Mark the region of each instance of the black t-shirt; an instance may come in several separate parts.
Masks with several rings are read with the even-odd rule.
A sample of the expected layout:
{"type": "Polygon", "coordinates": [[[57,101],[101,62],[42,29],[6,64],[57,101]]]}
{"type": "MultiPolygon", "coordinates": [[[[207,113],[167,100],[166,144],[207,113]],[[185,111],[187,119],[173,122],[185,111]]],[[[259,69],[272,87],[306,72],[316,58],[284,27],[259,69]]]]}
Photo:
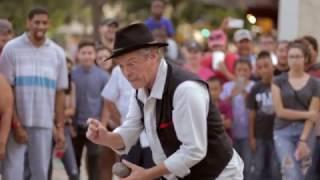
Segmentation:
{"type": "Polygon", "coordinates": [[[280,70],[275,67],[274,70],[274,74],[273,72],[274,76],[282,75],[280,74],[284,73],[287,73],[289,70],[289,68],[284,70],[280,70]]]}
{"type": "Polygon", "coordinates": [[[257,138],[268,139],[272,139],[273,135],[273,127],[275,116],[275,112],[273,106],[271,92],[271,85],[262,83],[262,81],[258,81],[253,87],[247,98],[247,109],[256,111],[255,128],[255,137],[257,138]]]}

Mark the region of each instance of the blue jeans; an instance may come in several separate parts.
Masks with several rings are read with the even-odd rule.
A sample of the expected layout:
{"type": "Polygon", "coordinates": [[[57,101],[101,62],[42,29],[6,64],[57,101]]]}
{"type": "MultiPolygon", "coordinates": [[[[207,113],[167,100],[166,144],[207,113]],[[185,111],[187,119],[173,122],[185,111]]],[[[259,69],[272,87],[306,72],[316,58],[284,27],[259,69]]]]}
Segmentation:
{"type": "Polygon", "coordinates": [[[279,180],[281,179],[280,170],[280,166],[275,150],[273,139],[258,139],[260,138],[256,139],[256,150],[252,155],[252,162],[251,160],[253,170],[251,173],[251,178],[249,179],[256,180],[279,180]]]}
{"type": "Polygon", "coordinates": [[[249,143],[248,139],[238,139],[234,138],[233,144],[234,148],[238,153],[242,159],[244,163],[244,179],[247,180],[248,180],[250,176],[251,158],[251,154],[250,150],[249,143]]]}
{"type": "MultiPolygon", "coordinates": [[[[66,146],[65,150],[64,155],[61,159],[67,174],[69,178],[69,180],[78,180],[80,179],[78,171],[78,167],[77,167],[75,154],[72,142],[71,129],[71,127],[66,125],[64,130],[65,134],[65,140],[66,146]]],[[[52,160],[53,157],[51,157],[51,161],[49,171],[49,180],[53,179],[52,178],[53,163],[52,160]]]]}
{"type": "Polygon", "coordinates": [[[316,145],[315,143],[314,151],[312,159],[312,165],[310,169],[306,179],[311,180],[319,180],[320,178],[320,137],[318,136],[316,140],[316,145]]]}
{"type": "MultiPolygon", "coordinates": [[[[295,155],[295,151],[296,151],[299,139],[304,127],[304,123],[295,123],[295,122],[285,127],[274,131],[274,138],[277,154],[281,164],[281,168],[282,178],[285,180],[304,180],[307,173],[311,165],[311,158],[303,160],[296,160],[295,155]]],[[[315,140],[314,132],[312,131],[308,139],[308,145],[312,151],[315,140]]]]}

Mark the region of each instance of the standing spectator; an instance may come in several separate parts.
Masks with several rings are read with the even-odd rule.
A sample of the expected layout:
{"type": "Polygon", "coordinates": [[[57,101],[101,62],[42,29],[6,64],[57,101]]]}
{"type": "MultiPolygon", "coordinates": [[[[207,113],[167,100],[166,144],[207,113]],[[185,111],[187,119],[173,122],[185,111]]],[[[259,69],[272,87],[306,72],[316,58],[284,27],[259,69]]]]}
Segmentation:
{"type": "Polygon", "coordinates": [[[206,67],[211,69],[212,72],[214,77],[216,77],[220,79],[222,83],[224,83],[231,80],[234,80],[234,73],[233,75],[234,69],[234,64],[238,57],[234,54],[232,53],[228,53],[227,48],[227,42],[228,44],[227,36],[224,31],[223,31],[219,29],[211,32],[211,34],[209,38],[208,43],[209,48],[211,51],[206,55],[204,57],[201,64],[206,67]],[[219,59],[215,59],[215,58],[219,58],[214,55],[218,52],[222,53],[224,54],[222,58],[223,58],[221,62],[219,62],[219,59]]]}
{"type": "Polygon", "coordinates": [[[273,75],[273,70],[272,57],[270,52],[266,51],[262,51],[257,55],[256,69],[260,71],[261,80],[256,83],[249,94],[247,100],[247,107],[249,110],[249,137],[250,147],[253,154],[252,159],[254,170],[252,174],[252,180],[261,179],[265,180],[270,179],[275,180],[279,179],[279,168],[273,141],[273,126],[275,117],[275,113],[273,107],[271,93],[271,86],[273,75]]]}
{"type": "Polygon", "coordinates": [[[174,29],[172,22],[168,19],[164,17],[163,16],[164,11],[166,6],[166,4],[165,0],[152,0],[151,5],[151,16],[146,20],[145,21],[146,26],[148,27],[151,32],[155,29],[163,29],[165,30],[167,35],[169,38],[173,38],[175,32],[174,29]]]}
{"type": "Polygon", "coordinates": [[[103,69],[106,73],[110,75],[112,71],[113,67],[112,61],[105,61],[111,54],[111,50],[103,46],[99,46],[101,47],[97,47],[96,50],[97,55],[96,62],[97,66],[103,69]]]}
{"type": "Polygon", "coordinates": [[[259,50],[262,51],[267,51],[271,53],[270,55],[271,55],[273,65],[277,65],[278,64],[278,60],[276,55],[276,51],[277,45],[276,38],[271,34],[262,34],[261,36],[260,34],[258,45],[259,43],[259,50]]]}
{"type": "Polygon", "coordinates": [[[180,63],[176,61],[178,60],[179,51],[177,43],[171,38],[169,38],[165,29],[160,28],[152,30],[152,34],[155,39],[156,40],[160,42],[164,42],[168,43],[168,46],[166,47],[164,47],[164,54],[168,61],[169,60],[178,63],[180,63]]]}
{"type": "Polygon", "coordinates": [[[213,72],[209,68],[201,66],[202,51],[201,48],[200,44],[193,40],[190,40],[186,42],[184,46],[185,50],[185,61],[184,68],[197,75],[203,80],[207,80],[211,77],[213,76],[213,72]]]}
{"type": "MultiPolygon", "coordinates": [[[[119,126],[124,120],[127,114],[129,101],[128,97],[133,93],[133,89],[129,83],[125,78],[122,73],[120,68],[117,65],[113,70],[110,79],[104,88],[101,94],[104,99],[101,120],[102,125],[111,130],[112,130],[119,126]]],[[[119,157],[117,155],[113,150],[107,147],[101,147],[101,155],[99,165],[100,163],[101,176],[101,180],[112,180],[112,167],[119,157]]]]}
{"type": "Polygon", "coordinates": [[[221,114],[221,118],[223,121],[224,127],[231,139],[232,137],[231,129],[232,125],[232,117],[233,119],[232,112],[232,107],[230,102],[221,100],[220,96],[222,92],[222,82],[217,77],[213,77],[208,80],[209,87],[213,102],[219,110],[221,114]]]}
{"type": "Polygon", "coordinates": [[[96,45],[97,47],[102,46],[103,46],[109,49],[113,49],[115,39],[115,35],[117,28],[118,30],[119,22],[114,18],[111,18],[103,20],[100,24],[99,30],[100,38],[96,45]]]}
{"type": "Polygon", "coordinates": [[[51,154],[52,140],[54,124],[57,130],[55,140],[57,148],[63,148],[64,144],[64,90],[68,85],[68,76],[64,51],[52,41],[45,36],[49,25],[49,15],[47,10],[42,8],[34,8],[28,13],[27,24],[27,32],[7,43],[3,50],[1,58],[1,70],[14,89],[15,105],[15,109],[13,117],[13,133],[10,135],[7,150],[7,155],[4,163],[3,178],[7,180],[22,180],[26,168],[30,170],[32,180],[44,180],[48,179],[48,171],[51,154]],[[25,161],[27,162],[27,167],[24,167],[25,161]]]}
{"type": "MultiPolygon", "coordinates": [[[[310,53],[310,60],[307,64],[306,69],[308,71],[314,71],[320,69],[320,63],[318,63],[318,43],[315,37],[311,36],[305,36],[301,39],[305,42],[309,49],[310,53]]],[[[320,77],[320,74],[319,74],[316,76],[320,77]]]]}
{"type": "Polygon", "coordinates": [[[239,59],[248,59],[252,66],[255,66],[255,56],[253,52],[253,47],[252,36],[249,30],[245,29],[238,29],[234,34],[234,41],[236,45],[237,49],[237,54],[239,59]]]}
{"type": "Polygon", "coordinates": [[[0,19],[0,55],[1,53],[3,49],[3,48],[8,41],[13,38],[13,30],[11,22],[7,21],[9,20],[4,19],[0,19]]]}
{"type": "Polygon", "coordinates": [[[99,68],[95,64],[96,56],[96,52],[94,43],[89,41],[83,41],[79,43],[77,57],[79,61],[79,66],[73,70],[71,76],[74,83],[77,91],[76,96],[76,111],[73,123],[76,131],[76,135],[73,139],[73,143],[75,151],[78,168],[80,173],[81,160],[83,149],[85,145],[87,149],[87,164],[89,180],[95,180],[99,179],[99,170],[98,166],[99,152],[99,146],[92,143],[87,139],[85,134],[87,130],[87,119],[92,117],[100,119],[101,115],[102,105],[103,100],[100,95],[104,86],[108,80],[108,76],[106,72],[99,68]]]}
{"type": "MultiPolygon", "coordinates": [[[[1,94],[0,99],[0,169],[2,165],[1,163],[5,158],[8,138],[11,126],[13,107],[13,96],[12,91],[10,86],[6,80],[1,74],[0,77],[0,90],[1,94]]],[[[0,174],[2,173],[0,170],[0,174]]]]}
{"type": "MultiPolygon", "coordinates": [[[[303,39],[304,41],[308,46],[311,53],[311,59],[309,63],[307,65],[306,72],[313,76],[317,78],[320,78],[320,63],[317,62],[318,54],[318,43],[316,39],[314,37],[310,36],[304,36],[303,39]]],[[[312,159],[312,166],[307,177],[308,180],[316,180],[320,179],[320,123],[319,118],[316,123],[316,127],[315,131],[316,135],[316,142],[312,159]]]]}
{"type": "Polygon", "coordinates": [[[275,66],[274,73],[275,77],[276,76],[289,71],[288,60],[288,46],[289,42],[284,40],[279,42],[278,43],[276,52],[277,56],[278,62],[275,66]]]}
{"type": "Polygon", "coordinates": [[[244,162],[244,178],[247,179],[250,173],[250,150],[248,136],[249,129],[248,125],[249,117],[246,107],[246,101],[247,95],[250,91],[254,84],[254,82],[249,80],[251,73],[251,64],[248,60],[244,59],[244,60],[241,59],[236,61],[235,66],[235,74],[237,78],[236,80],[225,83],[223,87],[223,91],[221,95],[222,100],[230,101],[232,105],[233,118],[232,121],[232,133],[235,151],[236,150],[242,158],[244,162]]]}
{"type": "Polygon", "coordinates": [[[310,61],[310,53],[308,48],[305,44],[298,42],[294,42],[289,45],[288,57],[288,61],[290,69],[288,73],[276,77],[272,86],[272,94],[273,102],[276,113],[274,136],[275,143],[278,156],[281,163],[282,173],[283,179],[294,180],[299,180],[304,179],[311,164],[312,150],[315,142],[314,129],[314,123],[318,120],[319,104],[319,98],[320,94],[319,83],[315,78],[304,72],[306,62],[310,61]]]}
{"type": "MultiPolygon", "coordinates": [[[[71,59],[67,58],[68,78],[68,87],[65,91],[65,108],[64,112],[65,118],[65,125],[64,129],[65,135],[65,148],[61,150],[62,149],[55,149],[55,146],[53,146],[53,154],[51,154],[61,159],[67,174],[69,178],[69,180],[79,180],[80,176],[79,177],[78,169],[75,156],[75,153],[72,142],[72,136],[74,136],[74,130],[72,126],[72,119],[75,113],[75,107],[76,99],[75,101],[76,91],[75,86],[71,79],[71,73],[73,66],[73,62],[71,59]]],[[[53,179],[52,178],[53,163],[52,160],[53,157],[51,157],[51,162],[49,172],[49,180],[53,179]]],[[[54,130],[54,134],[56,132],[55,128],[54,130]]]]}

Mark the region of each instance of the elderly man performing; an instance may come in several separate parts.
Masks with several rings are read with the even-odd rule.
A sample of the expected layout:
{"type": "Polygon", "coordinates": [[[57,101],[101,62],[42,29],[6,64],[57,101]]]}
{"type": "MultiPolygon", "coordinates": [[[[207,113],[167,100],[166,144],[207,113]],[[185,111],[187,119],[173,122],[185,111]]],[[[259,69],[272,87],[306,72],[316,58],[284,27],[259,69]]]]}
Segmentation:
{"type": "Polygon", "coordinates": [[[92,142],[110,147],[120,154],[126,154],[138,139],[141,132],[145,130],[152,152],[152,156],[156,166],[146,169],[126,161],[122,162],[131,169],[131,174],[123,180],[149,180],[159,178],[169,180],[181,179],[188,180],[238,180],[243,179],[243,163],[238,154],[233,150],[230,142],[224,130],[220,115],[210,98],[207,83],[203,81],[197,76],[168,63],[162,56],[161,48],[168,44],[155,41],[145,25],[138,23],[122,28],[116,33],[115,48],[110,58],[119,65],[124,75],[136,90],[130,101],[129,110],[126,121],[118,128],[110,133],[98,120],[88,119],[89,126],[87,136],[92,142]]]}

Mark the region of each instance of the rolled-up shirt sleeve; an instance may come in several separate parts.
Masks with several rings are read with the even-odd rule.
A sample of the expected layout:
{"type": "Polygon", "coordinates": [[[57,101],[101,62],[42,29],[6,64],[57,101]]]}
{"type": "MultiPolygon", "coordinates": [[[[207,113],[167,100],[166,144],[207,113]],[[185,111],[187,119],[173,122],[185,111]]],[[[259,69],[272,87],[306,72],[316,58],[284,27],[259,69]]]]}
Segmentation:
{"type": "Polygon", "coordinates": [[[139,106],[135,97],[135,93],[132,93],[131,100],[130,98],[130,103],[128,113],[124,122],[120,127],[116,128],[113,132],[118,133],[121,137],[123,141],[125,146],[124,149],[118,150],[120,149],[115,149],[115,151],[119,154],[127,154],[133,145],[135,145],[143,129],[143,125],[141,119],[142,115],[140,111],[139,106]]]}
{"type": "Polygon", "coordinates": [[[190,168],[200,162],[205,156],[207,152],[207,117],[209,106],[209,93],[205,85],[199,82],[191,81],[186,81],[179,85],[176,90],[174,94],[173,103],[174,110],[173,111],[173,123],[178,140],[182,143],[179,149],[173,154],[167,158],[164,162],[165,165],[170,172],[175,175],[182,178],[190,173],[190,168]]]}

